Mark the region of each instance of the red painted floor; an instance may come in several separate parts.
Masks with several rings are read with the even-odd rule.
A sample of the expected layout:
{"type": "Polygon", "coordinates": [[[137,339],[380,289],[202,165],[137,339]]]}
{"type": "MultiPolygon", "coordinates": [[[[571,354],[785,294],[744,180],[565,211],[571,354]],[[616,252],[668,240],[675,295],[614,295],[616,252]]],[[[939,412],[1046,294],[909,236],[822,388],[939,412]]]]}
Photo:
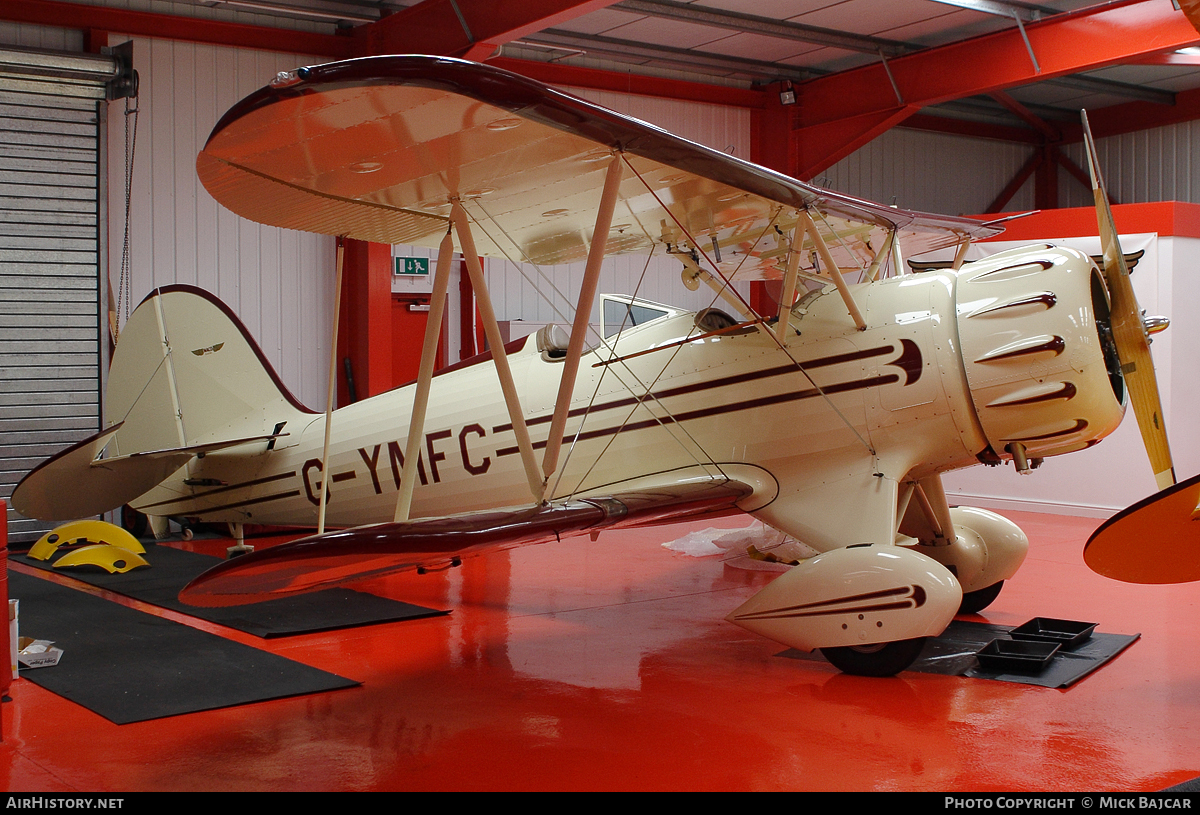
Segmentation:
{"type": "MultiPolygon", "coordinates": [[[[3,713],[0,777],[8,791],[686,789],[757,790],[1156,790],[1200,775],[1200,662],[1195,655],[1200,586],[1129,586],[1095,576],[1082,564],[1081,546],[1097,520],[1006,512],[1026,529],[1034,545],[1023,569],[982,618],[1011,626],[1037,616],[1097,621],[1102,632],[1143,634],[1142,639],[1098,672],[1065,691],[907,672],[889,680],[843,676],[825,662],[781,658],[781,647],[721,620],[770,577],[663,550],[660,544],[685,534],[687,526],[604,533],[596,543],[584,538],[469,560],[451,573],[377,580],[363,587],[407,601],[454,610],[449,617],[266,641],[208,624],[191,624],[364,682],[357,688],[119,727],[22,679],[15,682],[3,713]]],[[[714,525],[744,527],[748,518],[728,518],[714,525]]]]}

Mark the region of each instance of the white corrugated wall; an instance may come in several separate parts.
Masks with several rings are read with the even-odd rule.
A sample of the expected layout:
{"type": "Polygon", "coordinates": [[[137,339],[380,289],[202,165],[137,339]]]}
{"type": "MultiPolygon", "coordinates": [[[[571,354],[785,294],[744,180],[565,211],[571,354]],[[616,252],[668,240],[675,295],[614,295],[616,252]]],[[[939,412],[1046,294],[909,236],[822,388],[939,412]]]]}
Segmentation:
{"type": "MultiPolygon", "coordinates": [[[[142,80],[139,134],[133,187],[131,244],[133,301],[142,298],[152,286],[183,282],[208,288],[230,303],[242,317],[290,388],[307,404],[321,404],[325,386],[326,342],[332,286],[333,242],[328,238],[262,227],[239,219],[218,206],[196,181],[193,158],[219,116],[242,96],[262,86],[277,72],[319,59],[138,37],[134,42],[135,62],[142,80]]],[[[974,213],[983,211],[1030,156],[1030,147],[894,128],[822,174],[830,187],[874,200],[935,212],[974,213]]],[[[1122,201],[1165,199],[1194,200],[1200,185],[1195,182],[1193,123],[1101,140],[1101,154],[1114,194],[1122,201]]],[[[746,110],[584,89],[578,95],[745,159],[749,155],[750,117],[746,110]]],[[[116,288],[123,229],[123,105],[117,102],[109,111],[110,266],[116,288]]],[[[557,320],[563,317],[498,263],[490,271],[506,278],[497,288],[497,310],[501,319],[557,320]]],[[[670,259],[655,259],[641,287],[641,296],[693,307],[707,305],[707,294],[692,295],[677,284],[679,265],[670,259]]],[[[75,51],[83,45],[78,32],[50,27],[0,24],[0,42],[75,51]]],[[[641,277],[644,258],[610,261],[602,287],[606,291],[632,291],[641,277]]],[[[1088,197],[1074,180],[1064,177],[1059,186],[1065,204],[1087,205],[1088,197]]],[[[1008,209],[1032,208],[1031,182],[1015,196],[1008,209]]],[[[116,7],[150,8],[149,0],[111,0],[116,7]]],[[[569,267],[559,273],[567,283],[582,272],[569,267]]]]}
{"type": "MultiPolygon", "coordinates": [[[[218,119],[237,101],[266,84],[277,72],[316,62],[315,58],[156,39],[134,38],[134,63],[141,80],[131,203],[130,280],[133,307],[154,287],[184,282],[211,291],[234,308],[287,385],[303,403],[320,406],[325,401],[329,329],[333,291],[334,241],[328,237],[262,226],[236,216],[212,200],[195,175],[195,158],[218,119]]],[[[124,103],[118,102],[109,106],[109,236],[113,290],[117,292],[124,224],[124,103]]]]}
{"type": "Polygon", "coordinates": [[[0,44],[23,47],[62,51],[83,51],[83,33],[77,30],[0,21],[0,44]]]}
{"type": "MultiPolygon", "coordinates": [[[[156,286],[183,283],[200,286],[218,295],[237,312],[289,388],[305,404],[322,406],[326,392],[329,324],[333,291],[334,243],[332,238],[261,226],[235,216],[213,201],[196,178],[194,158],[218,119],[232,105],[270,80],[277,72],[324,60],[319,58],[139,37],[134,39],[134,63],[141,81],[130,217],[130,303],[133,307],[156,286]]],[[[124,180],[125,104],[121,100],[108,106],[109,265],[114,300],[118,292],[124,234],[125,190],[124,180]]],[[[80,31],[53,27],[0,23],[0,44],[78,52],[84,46],[80,31]]],[[[104,0],[96,4],[154,11],[149,0],[104,0]]],[[[247,20],[245,15],[202,10],[214,19],[247,20]]],[[[129,38],[113,32],[108,39],[113,46],[129,38]]],[[[295,28],[314,27],[297,21],[295,28]]]]}
{"type": "MultiPolygon", "coordinates": [[[[839,191],[902,208],[954,215],[983,213],[1032,155],[1034,149],[1028,145],[977,139],[895,127],[829,168],[814,181],[839,191]]],[[[1033,183],[1029,180],[1005,208],[1011,211],[1033,208],[1033,183]]]]}
{"type": "MultiPolygon", "coordinates": [[[[1160,201],[1200,202],[1200,120],[1097,139],[1097,152],[1109,193],[1120,203],[1136,203],[1160,201]]],[[[1060,169],[1059,180],[1060,205],[1065,207],[1093,206],[1091,191],[1060,169]]],[[[1063,152],[1085,171],[1087,166],[1082,144],[1066,146],[1063,152]]]]}

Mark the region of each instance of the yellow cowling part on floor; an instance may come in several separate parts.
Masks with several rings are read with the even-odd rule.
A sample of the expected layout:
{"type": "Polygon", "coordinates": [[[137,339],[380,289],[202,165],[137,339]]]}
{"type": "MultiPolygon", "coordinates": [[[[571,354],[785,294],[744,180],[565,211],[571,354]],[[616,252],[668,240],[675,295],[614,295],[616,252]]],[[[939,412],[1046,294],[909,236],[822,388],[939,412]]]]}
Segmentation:
{"type": "Polygon", "coordinates": [[[141,566],[150,566],[148,562],[138,554],[114,545],[97,544],[83,547],[68,553],[57,560],[52,566],[57,569],[70,566],[95,565],[103,568],[110,573],[124,573],[141,566]]]}
{"type": "Polygon", "coordinates": [[[113,524],[97,520],[81,520],[60,525],[40,538],[29,551],[29,557],[45,561],[50,559],[60,546],[73,544],[82,541],[97,544],[107,544],[135,554],[144,554],[145,550],[141,543],[127,531],[113,524]]]}

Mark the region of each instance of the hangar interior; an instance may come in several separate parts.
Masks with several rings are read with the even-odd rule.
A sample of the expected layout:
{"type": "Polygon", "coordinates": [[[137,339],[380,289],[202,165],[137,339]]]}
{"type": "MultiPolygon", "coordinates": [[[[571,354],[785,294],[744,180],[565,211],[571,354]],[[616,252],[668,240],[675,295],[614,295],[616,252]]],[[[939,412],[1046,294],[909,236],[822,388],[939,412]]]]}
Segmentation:
{"type": "MultiPolygon", "coordinates": [[[[318,410],[327,398],[335,304],[335,238],[249,222],[218,204],[197,178],[196,157],[224,112],[279,74],[301,66],[382,54],[431,54],[475,60],[537,80],[719,151],[831,190],[911,210],[971,216],[1041,210],[972,248],[968,260],[1046,239],[1100,253],[1078,111],[1087,108],[1125,251],[1143,251],[1132,279],[1141,307],[1172,320],[1152,348],[1178,475],[1200,472],[1200,431],[1190,420],[1200,385],[1190,351],[1200,343],[1200,138],[1200,34],[1169,0],[693,0],[532,0],[516,8],[475,0],[27,0],[0,6],[0,206],[5,212],[0,261],[4,402],[0,498],[41,461],[106,426],[104,392],[113,333],[153,288],[185,283],[216,294],[240,319],[284,384],[302,403],[318,410]]],[[[1097,576],[1082,563],[1082,544],[1103,519],[1156,491],[1132,416],[1102,445],[1048,461],[1034,474],[978,466],[946,475],[947,496],[1011,516],[1031,538],[1030,558],[982,620],[1011,627],[1033,617],[1099,621],[1103,630],[1142,637],[1104,668],[1064,690],[908,671],[885,680],[847,675],[729,625],[721,619],[773,576],[662,548],[704,528],[745,529],[748,516],[614,532],[475,558],[446,573],[375,578],[356,587],[451,615],[269,640],[56,576],[55,585],[352,679],[360,686],[119,725],[26,679],[14,683],[3,709],[2,768],[9,791],[514,789],[1159,790],[1200,776],[1198,666],[1190,656],[1194,587],[1129,585],[1097,576]]],[[[426,277],[392,272],[436,266],[437,250],[347,241],[338,346],[337,404],[388,391],[414,378],[431,288],[426,277]]],[[[506,341],[569,318],[584,263],[541,268],[542,283],[520,262],[488,258],[483,267],[506,341]]],[[[713,299],[679,284],[679,260],[619,255],[604,261],[599,290],[695,310],[713,299]]],[[[455,262],[438,365],[449,366],[485,350],[484,329],[455,262]]],[[[9,547],[24,548],[53,526],[8,510],[9,547]]],[[[229,540],[164,541],[164,545],[219,555],[229,540]]],[[[743,297],[780,296],[765,283],[738,283],[743,297]]]]}

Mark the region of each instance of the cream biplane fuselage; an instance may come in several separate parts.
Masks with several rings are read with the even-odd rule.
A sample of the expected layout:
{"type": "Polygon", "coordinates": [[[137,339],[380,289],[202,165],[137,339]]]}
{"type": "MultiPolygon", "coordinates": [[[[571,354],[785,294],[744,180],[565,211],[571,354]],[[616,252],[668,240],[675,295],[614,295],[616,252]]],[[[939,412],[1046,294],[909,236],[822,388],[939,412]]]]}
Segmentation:
{"type": "MultiPolygon", "coordinates": [[[[444,567],[466,554],[621,526],[741,509],[821,552],[790,570],[730,615],[729,620],[796,648],[820,648],[844,671],[891,674],[914,660],[924,637],[940,633],[961,606],[981,608],[1019,567],[1028,544],[1020,529],[996,514],[947,505],[939,474],[980,462],[1031,468],[1043,457],[1083,449],[1113,431],[1123,416],[1123,381],[1108,336],[1107,285],[1091,259],[1068,248],[1035,246],[940,270],[846,283],[806,206],[844,218],[859,212],[879,236],[892,211],[921,227],[916,216],[748,173],[743,163],[674,141],[699,158],[689,165],[709,175],[693,198],[716,212],[736,181],[743,220],[765,213],[761,233],[782,236],[775,199],[795,198],[791,255],[823,253],[791,305],[772,315],[694,313],[644,303],[662,316],[635,326],[621,322],[572,352],[548,330],[510,345],[505,358],[516,400],[495,360],[487,358],[323,415],[306,410],[289,395],[234,315],[211,295],[181,286],[156,291],[133,313],[118,342],[108,386],[109,429],[44,463],[19,485],[13,500],[25,514],[59,519],[94,513],[127,502],[147,514],[221,521],[344,528],[228,561],[194,582],[182,595],[190,603],[220,605],[307,591],[397,569],[444,567]],[[561,422],[561,457],[540,472],[533,456],[544,452],[555,421],[561,422]],[[403,511],[400,487],[416,487],[403,511]]],[[[388,64],[418,76],[416,103],[393,95],[392,79],[370,107],[359,104],[362,87],[375,88],[378,64],[331,70],[327,95],[271,91],[223,119],[200,160],[201,174],[217,198],[243,200],[249,216],[311,230],[331,216],[368,239],[436,243],[454,222],[460,242],[471,240],[456,197],[426,190],[440,219],[427,229],[415,204],[383,223],[378,199],[361,209],[340,178],[310,165],[324,154],[307,145],[303,163],[279,155],[265,115],[277,101],[298,104],[282,128],[318,143],[355,128],[340,118],[348,111],[374,126],[393,101],[408,130],[431,124],[428,107],[458,98],[426,88],[446,70],[532,94],[528,80],[455,61],[405,57],[388,64]],[[267,166],[313,175],[266,178],[267,166]]],[[[607,175],[604,198],[667,231],[667,211],[680,227],[671,247],[706,247],[686,231],[685,184],[646,159],[662,134],[544,90],[545,114],[519,109],[555,140],[563,127],[586,148],[594,125],[638,135],[643,153],[609,153],[628,165],[607,175]],[[635,197],[629,190],[657,171],[665,190],[635,197]],[[543,127],[564,109],[576,118],[543,127]]],[[[510,142],[519,122],[468,100],[479,140],[508,139],[497,153],[510,160],[525,147],[510,142]]],[[[560,260],[581,231],[570,225],[558,237],[537,224],[521,251],[560,260]]],[[[927,226],[969,240],[972,222],[929,216],[927,226]]],[[[390,152],[377,150],[354,164],[360,176],[386,167],[390,152]]],[[[792,289],[798,262],[776,259],[792,289]]],[[[852,228],[828,228],[833,240],[856,234],[852,228]]],[[[730,245],[755,255],[748,238],[730,245]]]]}
{"type": "MultiPolygon", "coordinates": [[[[889,279],[862,287],[868,330],[856,331],[835,293],[818,293],[794,309],[787,344],[800,368],[753,326],[697,339],[695,313],[677,311],[630,329],[584,356],[564,441],[571,452],[547,499],[583,494],[657,473],[737,471],[755,490],[740,506],[821,551],[856,542],[881,542],[894,535],[901,486],[979,462],[985,450],[997,461],[1015,443],[1023,444],[1030,459],[1081,449],[1112,431],[1121,418],[1091,310],[1092,261],[1068,250],[1041,247],[949,271],[889,279]]],[[[210,452],[132,503],[146,514],[268,524],[315,525],[322,483],[323,415],[301,411],[287,398],[232,434],[222,425],[208,438],[187,434],[193,444],[282,432],[254,454],[240,448],[210,452]]],[[[445,516],[529,502],[517,445],[494,369],[485,360],[435,377],[420,457],[413,517],[445,516]]],[[[333,415],[327,521],[341,528],[392,521],[415,385],[338,409],[333,415]]],[[[562,357],[540,347],[535,334],[509,355],[535,449],[543,449],[558,386],[562,357]]],[[[172,349],[191,351],[174,332],[194,332],[197,349],[237,343],[233,328],[214,305],[176,288],[163,296],[172,349]]],[[[247,399],[221,375],[196,374],[212,388],[200,404],[219,403],[240,419],[247,399]]],[[[175,428],[165,423],[163,437],[141,449],[172,447],[175,428]]],[[[218,362],[224,348],[186,363],[218,362]]],[[[184,422],[201,409],[187,406],[184,422]]]]}

